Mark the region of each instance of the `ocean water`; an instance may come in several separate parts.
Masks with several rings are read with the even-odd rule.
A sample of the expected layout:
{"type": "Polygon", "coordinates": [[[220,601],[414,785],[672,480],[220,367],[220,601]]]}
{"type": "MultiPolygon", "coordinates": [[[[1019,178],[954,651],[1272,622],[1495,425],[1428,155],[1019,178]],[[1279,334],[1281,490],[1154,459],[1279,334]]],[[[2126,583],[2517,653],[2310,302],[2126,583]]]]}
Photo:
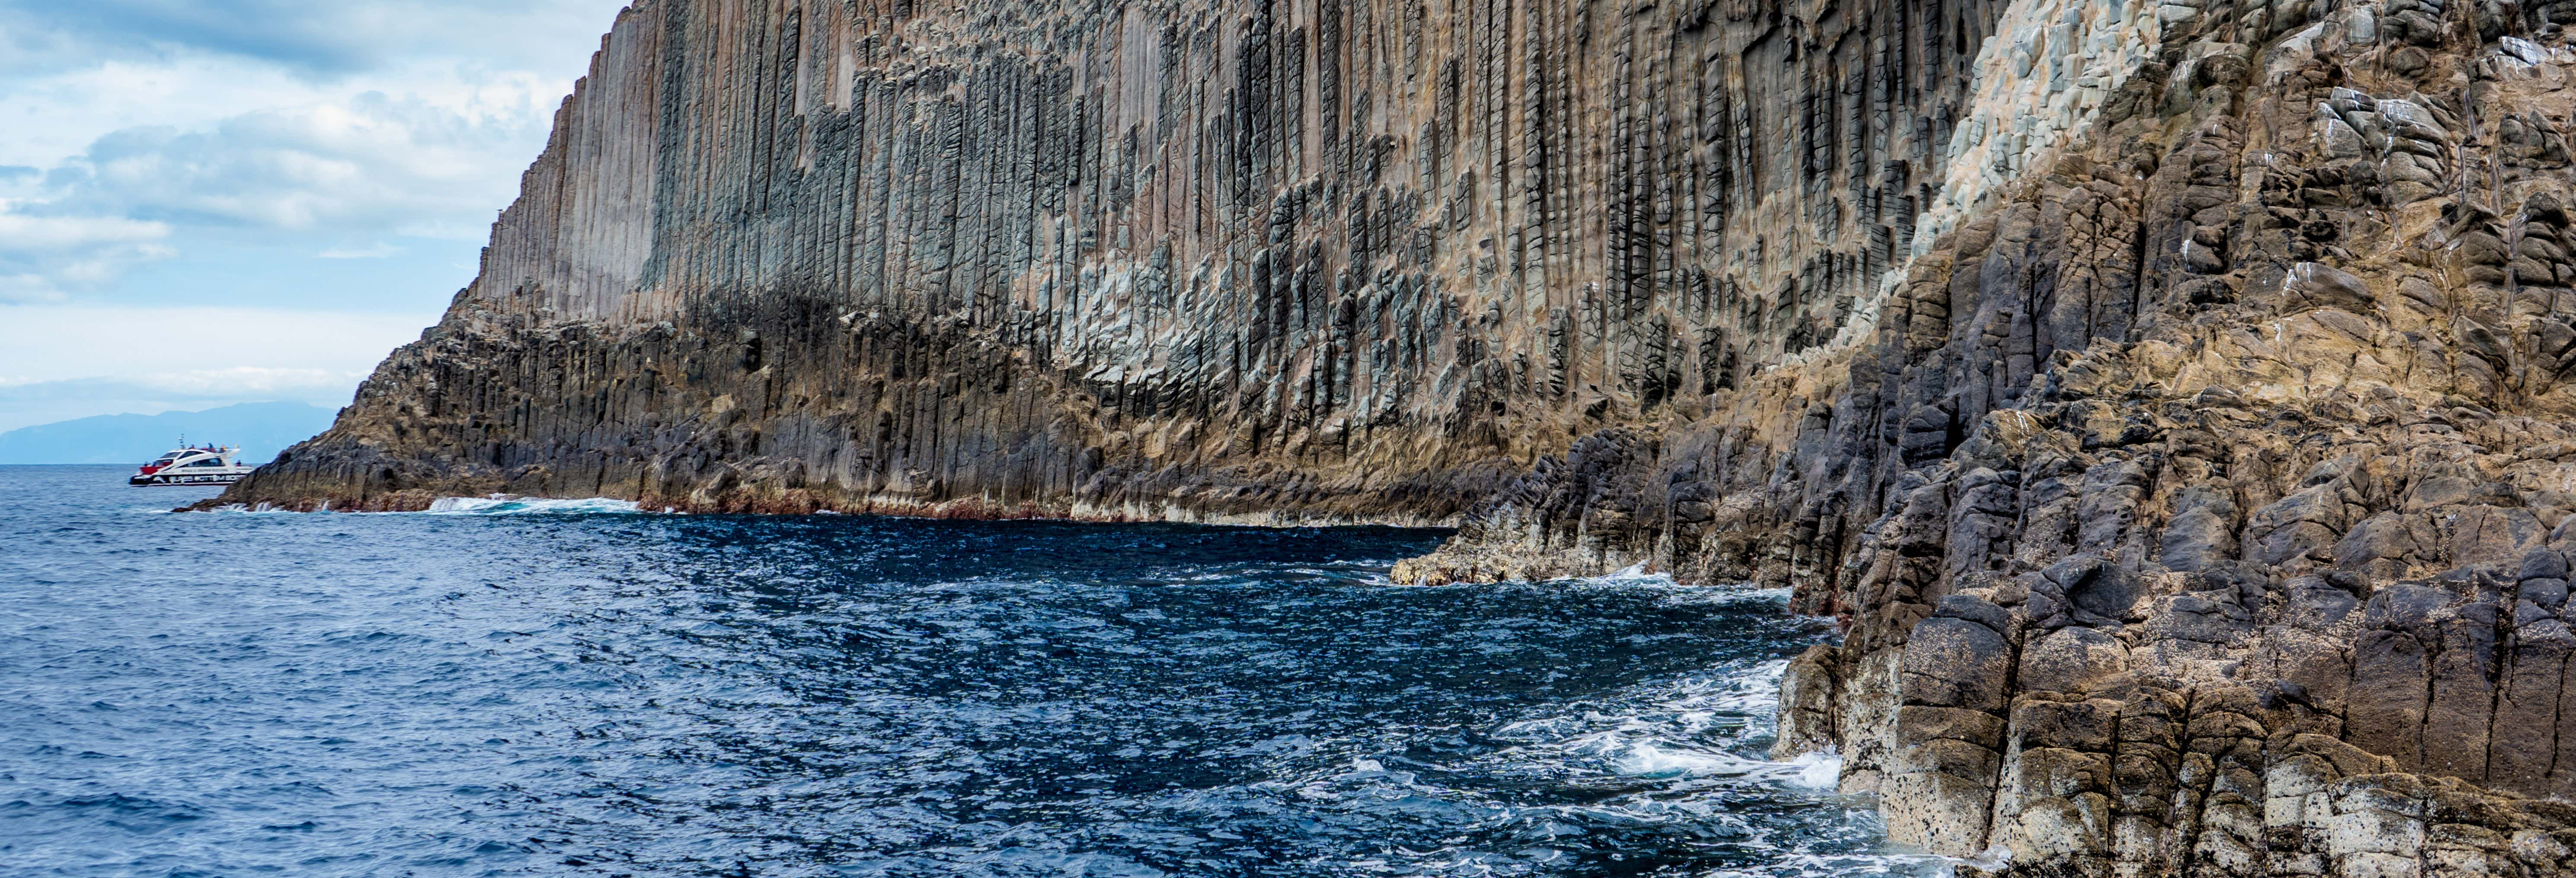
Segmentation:
{"type": "Polygon", "coordinates": [[[645,515],[613,501],[453,501],[419,514],[168,514],[207,490],[126,488],[110,467],[0,467],[0,873],[11,875],[1507,876],[1932,874],[1937,862],[1887,850],[1867,804],[1828,793],[1832,764],[1766,762],[1776,680],[1785,659],[1829,634],[1771,592],[1684,587],[1646,576],[1423,589],[1388,586],[1386,567],[1438,543],[1436,531],[948,522],[833,516],[775,518],[645,515]]]}

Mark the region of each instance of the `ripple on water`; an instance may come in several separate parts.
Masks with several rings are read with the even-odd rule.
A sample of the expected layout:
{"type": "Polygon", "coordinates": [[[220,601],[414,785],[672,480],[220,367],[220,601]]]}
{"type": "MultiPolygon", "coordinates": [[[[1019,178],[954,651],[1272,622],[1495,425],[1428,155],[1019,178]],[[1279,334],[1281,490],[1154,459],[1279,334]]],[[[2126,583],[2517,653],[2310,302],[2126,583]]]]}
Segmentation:
{"type": "MultiPolygon", "coordinates": [[[[455,500],[418,515],[140,515],[113,468],[0,468],[0,544],[39,547],[0,555],[0,668],[0,704],[0,766],[0,859],[49,874],[1094,875],[1858,875],[1930,873],[1937,863],[1884,851],[1873,815],[1832,792],[1830,759],[1767,762],[1777,678],[1786,660],[1827,632],[1785,612],[1784,592],[1685,588],[1636,572],[1560,583],[1391,588],[1384,568],[1437,542],[1439,532],[903,521],[865,517],[749,518],[640,515],[611,501],[455,500]]],[[[158,509],[198,499],[158,493],[158,509]]]]}

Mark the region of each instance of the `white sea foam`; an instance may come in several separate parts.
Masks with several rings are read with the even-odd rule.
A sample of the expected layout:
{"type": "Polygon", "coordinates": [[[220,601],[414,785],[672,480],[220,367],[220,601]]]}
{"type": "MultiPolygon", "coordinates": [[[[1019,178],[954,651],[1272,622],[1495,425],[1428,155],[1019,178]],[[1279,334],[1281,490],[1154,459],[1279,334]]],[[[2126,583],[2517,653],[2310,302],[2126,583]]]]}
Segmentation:
{"type": "Polygon", "coordinates": [[[1602,582],[1627,584],[1634,583],[1675,584],[1675,580],[1667,573],[1660,572],[1648,573],[1644,561],[1595,579],[1602,582]]]}
{"type": "Polygon", "coordinates": [[[1714,752],[1672,746],[1650,739],[1626,744],[1613,763],[1622,774],[1646,777],[1705,776],[1745,776],[1754,774],[1776,764],[1735,756],[1722,751],[1714,752]]]}
{"type": "Polygon", "coordinates": [[[288,515],[298,514],[291,510],[283,509],[264,502],[256,504],[245,504],[235,503],[207,509],[206,512],[222,514],[288,515]]]}
{"type": "Polygon", "coordinates": [[[435,500],[423,514],[446,515],[588,514],[611,513],[634,513],[640,511],[637,502],[600,497],[577,499],[557,499],[531,498],[497,494],[484,497],[443,497],[435,500]]]}
{"type": "MultiPolygon", "coordinates": [[[[598,497],[578,499],[533,498],[496,494],[483,497],[445,497],[434,500],[428,509],[410,513],[374,513],[392,515],[451,515],[474,516],[548,514],[578,514],[633,513],[641,511],[635,502],[598,497]]],[[[263,502],[256,504],[229,504],[208,510],[215,513],[277,515],[302,514],[263,502]]],[[[155,507],[135,511],[159,513],[170,510],[155,507]]],[[[317,512],[332,512],[326,505],[317,512]]]]}
{"type": "Polygon", "coordinates": [[[1722,594],[1724,600],[1750,602],[1772,602],[1786,604],[1792,596],[1792,590],[1786,587],[1766,588],[1754,588],[1736,587],[1723,589],[1722,594]]]}
{"type": "Polygon", "coordinates": [[[1800,755],[1787,764],[1800,767],[1795,776],[1788,781],[1791,785],[1815,790],[1832,791],[1838,788],[1843,759],[1838,752],[1830,749],[1826,751],[1800,755]]]}
{"type": "MultiPolygon", "coordinates": [[[[1494,757],[1508,763],[1562,766],[1575,772],[1668,782],[1668,793],[1530,810],[1521,819],[1538,824],[1597,825],[1607,821],[1690,822],[1735,838],[1732,844],[1778,857],[1762,867],[1711,874],[1733,876],[1852,878],[1859,876],[1933,876],[1950,864],[1946,859],[1891,850],[1848,849],[1849,834],[1871,832],[1876,819],[1862,802],[1841,799],[1836,792],[1843,761],[1838,752],[1811,753],[1783,762],[1758,755],[1771,734],[1785,660],[1731,662],[1697,674],[1647,684],[1547,715],[1526,718],[1494,728],[1494,737],[1515,743],[1494,757]],[[1785,796],[1812,800],[1815,808],[1844,816],[1803,828],[1785,827],[1736,811],[1746,797],[1785,796]]],[[[1440,863],[1439,873],[1472,873],[1487,866],[1472,853],[1440,863]]],[[[1736,589],[1725,600],[1786,600],[1786,589],[1736,589]]],[[[1692,587],[1675,593],[1706,592],[1692,587]]]]}
{"type": "Polygon", "coordinates": [[[1792,596],[1792,590],[1786,587],[1760,588],[1747,583],[1700,585],[1682,585],[1667,572],[1647,572],[1645,563],[1641,562],[1608,574],[1555,580],[1553,584],[1593,587],[1635,588],[1640,586],[1669,588],[1675,595],[1697,603],[1721,604],[1743,602],[1768,602],[1786,604],[1792,596]]]}
{"type": "Polygon", "coordinates": [[[1582,717],[1545,718],[1508,724],[1499,733],[1542,740],[1581,729],[1552,746],[1570,756],[1598,761],[1617,774],[1636,777],[1730,779],[1783,789],[1832,791],[1837,785],[1841,761],[1836,754],[1809,754],[1784,762],[1742,755],[1743,742],[1768,733],[1786,660],[1744,664],[1715,675],[1680,680],[1614,703],[1615,712],[1592,712],[1582,717]]]}

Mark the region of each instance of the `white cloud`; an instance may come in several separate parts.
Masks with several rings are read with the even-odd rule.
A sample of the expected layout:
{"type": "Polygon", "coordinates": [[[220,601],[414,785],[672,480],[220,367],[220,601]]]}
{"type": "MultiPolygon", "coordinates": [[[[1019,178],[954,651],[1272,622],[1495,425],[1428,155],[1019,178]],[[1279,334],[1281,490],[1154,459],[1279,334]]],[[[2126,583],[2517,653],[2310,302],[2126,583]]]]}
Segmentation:
{"type": "Polygon", "coordinates": [[[624,0],[77,0],[0,0],[0,72],[58,68],[89,58],[147,59],[186,54],[242,58],[314,78],[331,78],[374,70],[413,55],[489,58],[506,63],[537,63],[556,54],[565,39],[593,36],[604,30],[624,0]]]}
{"type": "Polygon", "coordinates": [[[67,305],[0,306],[0,379],[24,383],[103,377],[143,378],[247,367],[265,370],[324,370],[336,373],[364,373],[398,345],[415,339],[437,315],[207,307],[114,308],[67,305]]]}
{"type": "Polygon", "coordinates": [[[313,368],[284,368],[237,366],[231,367],[148,374],[138,383],[172,393],[193,396],[301,396],[313,393],[338,391],[342,396],[368,374],[363,370],[340,370],[313,368]]]}
{"type": "Polygon", "coordinates": [[[0,241],[7,241],[10,245],[29,248],[64,248],[158,240],[169,236],[167,224],[110,217],[29,217],[8,212],[12,204],[0,199],[0,241]]]}
{"type": "Polygon", "coordinates": [[[19,272],[0,275],[0,304],[61,302],[68,298],[55,275],[35,272],[19,272]]]}
{"type": "Polygon", "coordinates": [[[553,114],[626,0],[0,0],[0,199],[0,424],[0,428],[77,416],[255,398],[340,402],[385,353],[437,318],[433,307],[405,315],[205,306],[261,301],[382,306],[377,290],[420,285],[421,254],[480,241],[550,131],[553,114]],[[248,254],[283,254],[274,268],[248,254]]]}
{"type": "MultiPolygon", "coordinates": [[[[0,165],[49,168],[84,151],[96,139],[117,130],[163,125],[186,131],[204,131],[227,119],[265,110],[344,104],[370,92],[418,101],[471,118],[535,116],[540,135],[555,105],[579,75],[613,16],[600,12],[581,16],[578,25],[559,15],[554,27],[533,29],[493,22],[518,39],[543,39],[548,50],[517,57],[482,46],[451,46],[443,53],[426,44],[408,43],[383,49],[368,69],[325,78],[264,58],[178,48],[141,55],[104,44],[89,46],[59,65],[10,72],[0,63],[0,123],[9,123],[11,137],[0,140],[0,165]]],[[[7,0],[0,0],[0,46],[8,40],[7,0]]]]}
{"type": "Polygon", "coordinates": [[[167,224],[113,216],[79,215],[35,216],[20,212],[21,204],[0,199],[0,303],[62,301],[71,291],[95,287],[111,280],[136,263],[171,257],[175,252],[162,242],[171,234],[167,224]]]}
{"type": "Polygon", "coordinates": [[[477,117],[419,100],[368,93],[337,103],[257,111],[223,120],[211,130],[191,133],[157,125],[110,132],[48,175],[55,194],[47,209],[237,230],[294,232],[327,229],[336,234],[481,237],[495,211],[515,194],[515,178],[543,141],[533,106],[516,115],[477,117]]]}
{"type": "Polygon", "coordinates": [[[550,131],[552,113],[622,4],[615,0],[0,0],[0,131],[0,243],[0,302],[77,301],[82,293],[115,283],[135,263],[186,256],[167,241],[221,235],[248,242],[312,241],[302,252],[369,253],[367,242],[397,235],[480,240],[550,131]],[[45,239],[12,237],[10,229],[39,228],[45,239]]]}
{"type": "Polygon", "coordinates": [[[346,404],[358,383],[395,347],[416,339],[437,315],[207,307],[132,309],[54,305],[0,306],[0,430],[94,414],[164,411],[203,404],[288,399],[333,406],[346,404]]]}

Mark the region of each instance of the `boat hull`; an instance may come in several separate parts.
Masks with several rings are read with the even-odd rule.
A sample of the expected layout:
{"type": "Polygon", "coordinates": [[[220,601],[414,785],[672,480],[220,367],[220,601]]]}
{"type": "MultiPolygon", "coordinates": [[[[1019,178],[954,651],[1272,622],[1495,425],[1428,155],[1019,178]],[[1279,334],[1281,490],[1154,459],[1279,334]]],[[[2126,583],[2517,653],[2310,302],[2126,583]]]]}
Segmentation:
{"type": "Polygon", "coordinates": [[[136,475],[129,478],[129,485],[136,487],[176,486],[183,487],[232,485],[245,477],[246,473],[229,474],[149,475],[136,475]]]}
{"type": "Polygon", "coordinates": [[[238,461],[239,448],[230,446],[183,446],[164,453],[129,476],[128,485],[136,487],[173,486],[178,487],[227,486],[237,483],[253,472],[253,468],[238,461]]]}

